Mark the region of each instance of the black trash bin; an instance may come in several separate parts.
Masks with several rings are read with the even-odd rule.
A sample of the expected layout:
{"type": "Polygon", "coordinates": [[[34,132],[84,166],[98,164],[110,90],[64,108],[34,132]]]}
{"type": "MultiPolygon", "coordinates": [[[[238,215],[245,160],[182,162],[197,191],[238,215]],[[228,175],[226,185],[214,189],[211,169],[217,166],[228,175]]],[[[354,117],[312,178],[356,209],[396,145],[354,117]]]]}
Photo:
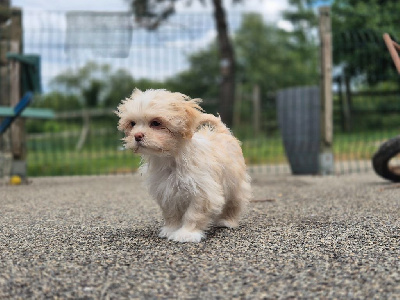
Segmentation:
{"type": "Polygon", "coordinates": [[[307,87],[296,87],[278,91],[277,96],[277,109],[278,121],[283,140],[285,151],[293,174],[318,174],[319,170],[320,136],[320,89],[316,86],[311,86],[307,87]]]}

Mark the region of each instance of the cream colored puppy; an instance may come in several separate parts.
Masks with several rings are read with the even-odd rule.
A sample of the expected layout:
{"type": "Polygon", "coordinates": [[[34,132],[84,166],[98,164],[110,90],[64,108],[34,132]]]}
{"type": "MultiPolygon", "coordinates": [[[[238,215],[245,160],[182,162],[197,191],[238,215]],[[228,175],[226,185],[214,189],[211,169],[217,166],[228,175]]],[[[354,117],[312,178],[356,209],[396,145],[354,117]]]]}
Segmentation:
{"type": "Polygon", "coordinates": [[[239,142],[219,118],[209,114],[205,114],[199,105],[201,99],[192,99],[180,93],[174,93],[164,90],[148,90],[144,92],[135,89],[130,98],[125,99],[118,107],[117,114],[120,118],[118,129],[125,132],[125,147],[141,155],[144,163],[142,169],[147,172],[146,180],[150,193],[157,201],[161,208],[165,223],[159,236],[178,242],[199,242],[205,236],[204,232],[211,224],[232,228],[238,225],[239,217],[251,197],[250,178],[246,171],[245,163],[239,142]]]}

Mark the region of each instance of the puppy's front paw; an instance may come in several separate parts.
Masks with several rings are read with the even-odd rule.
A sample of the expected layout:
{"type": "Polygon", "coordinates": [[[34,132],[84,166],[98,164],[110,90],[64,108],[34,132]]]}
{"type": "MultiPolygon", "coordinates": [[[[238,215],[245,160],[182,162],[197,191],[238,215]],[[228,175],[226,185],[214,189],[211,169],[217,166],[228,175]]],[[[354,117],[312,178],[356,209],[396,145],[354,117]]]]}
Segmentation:
{"type": "Polygon", "coordinates": [[[174,233],[178,228],[177,227],[167,226],[163,226],[161,229],[160,234],[159,232],[159,237],[162,238],[169,238],[173,232],[174,233]]]}
{"type": "Polygon", "coordinates": [[[178,242],[200,242],[203,237],[204,239],[204,234],[203,232],[199,230],[195,231],[190,231],[184,228],[182,228],[172,233],[168,238],[169,239],[178,242]]]}

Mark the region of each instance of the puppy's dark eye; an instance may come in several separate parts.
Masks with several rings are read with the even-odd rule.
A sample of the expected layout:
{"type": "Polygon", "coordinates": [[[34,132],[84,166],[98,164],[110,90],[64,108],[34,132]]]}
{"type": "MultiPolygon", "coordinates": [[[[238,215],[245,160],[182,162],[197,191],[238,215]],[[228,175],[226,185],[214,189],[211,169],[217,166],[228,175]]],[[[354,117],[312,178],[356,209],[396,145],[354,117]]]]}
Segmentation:
{"type": "Polygon", "coordinates": [[[151,120],[150,126],[153,127],[157,127],[161,126],[161,123],[159,121],[155,120],[154,120],[152,122],[151,120]]]}
{"type": "Polygon", "coordinates": [[[133,127],[137,124],[133,121],[130,122],[131,127],[133,127]]]}

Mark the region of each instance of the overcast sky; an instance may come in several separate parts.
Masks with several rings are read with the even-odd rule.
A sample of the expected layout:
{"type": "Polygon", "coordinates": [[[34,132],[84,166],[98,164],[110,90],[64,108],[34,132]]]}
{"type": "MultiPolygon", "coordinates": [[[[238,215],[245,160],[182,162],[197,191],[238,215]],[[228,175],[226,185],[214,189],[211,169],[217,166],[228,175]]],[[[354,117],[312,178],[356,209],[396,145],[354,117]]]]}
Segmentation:
{"type": "MultiPolygon", "coordinates": [[[[164,36],[160,33],[159,38],[155,37],[156,33],[144,33],[136,30],[133,36],[132,47],[125,49],[130,55],[126,58],[108,60],[100,57],[97,53],[84,51],[79,46],[76,53],[67,46],[69,42],[65,35],[69,24],[65,19],[65,13],[58,13],[69,11],[91,11],[114,12],[126,11],[130,8],[125,0],[11,0],[12,6],[19,7],[25,11],[24,18],[24,38],[25,52],[40,54],[42,61],[42,76],[45,89],[49,80],[69,67],[80,66],[95,57],[98,62],[111,64],[115,66],[129,66],[129,70],[135,78],[141,77],[163,79],[187,68],[187,55],[206,46],[215,38],[216,34],[211,15],[212,8],[210,4],[205,6],[201,5],[200,1],[194,0],[191,6],[185,6],[185,0],[178,1],[176,8],[178,15],[190,12],[203,13],[210,16],[210,22],[201,27],[202,31],[195,31],[189,38],[185,35],[168,32],[168,36],[164,36]],[[143,47],[137,39],[148,40],[148,38],[140,38],[144,35],[152,35],[152,47],[143,47]]],[[[281,12],[288,8],[287,0],[245,0],[241,5],[232,5],[232,0],[224,0],[225,9],[230,13],[255,11],[262,14],[268,22],[276,23],[279,27],[286,28],[288,23],[281,20],[281,12]]],[[[179,19],[180,24],[187,22],[187,28],[196,25],[194,20],[179,19]]],[[[229,23],[232,30],[238,28],[240,20],[237,18],[229,23]]],[[[206,1],[211,4],[211,0],[206,1]]]]}
{"type": "MultiPolygon", "coordinates": [[[[128,9],[127,1],[123,0],[50,0],[12,0],[12,5],[26,9],[51,10],[61,11],[68,10],[85,10],[108,11],[123,11],[128,9]]],[[[279,16],[280,12],[288,7],[288,0],[249,0],[243,1],[243,4],[232,5],[230,0],[224,0],[225,6],[228,10],[255,11],[265,14],[279,16]]],[[[178,12],[182,12],[193,11],[197,12],[206,11],[211,11],[212,9],[211,5],[206,5],[208,6],[201,5],[199,1],[193,1],[193,4],[189,7],[184,4],[187,1],[179,1],[176,8],[178,12]]],[[[209,3],[212,1],[206,1],[209,3]]]]}

